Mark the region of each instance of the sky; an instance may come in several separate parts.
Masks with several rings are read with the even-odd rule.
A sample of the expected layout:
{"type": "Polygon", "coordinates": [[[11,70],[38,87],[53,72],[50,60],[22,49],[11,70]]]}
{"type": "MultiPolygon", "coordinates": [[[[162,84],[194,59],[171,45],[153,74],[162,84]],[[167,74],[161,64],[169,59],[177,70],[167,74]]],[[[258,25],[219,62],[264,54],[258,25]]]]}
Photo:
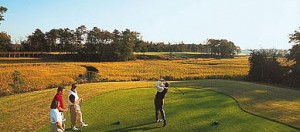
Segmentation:
{"type": "Polygon", "coordinates": [[[0,0],[0,5],[9,9],[4,15],[5,21],[1,21],[0,30],[10,34],[13,42],[23,40],[38,28],[45,32],[55,28],[67,28],[74,29],[84,24],[89,30],[95,27],[105,30],[112,31],[115,29],[122,30],[129,29],[135,31],[140,32],[145,41],[178,43],[182,42],[199,44],[211,38],[216,39],[227,39],[244,49],[272,48],[283,49],[288,49],[293,46],[289,42],[289,34],[300,28],[300,0],[0,0]]]}

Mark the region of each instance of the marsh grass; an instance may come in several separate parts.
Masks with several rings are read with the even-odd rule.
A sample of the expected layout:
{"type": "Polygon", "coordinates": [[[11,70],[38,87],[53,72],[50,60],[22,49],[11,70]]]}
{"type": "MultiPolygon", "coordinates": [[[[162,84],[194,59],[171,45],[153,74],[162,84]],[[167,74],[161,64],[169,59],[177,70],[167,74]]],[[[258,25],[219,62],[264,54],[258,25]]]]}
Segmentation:
{"type": "Polygon", "coordinates": [[[0,59],[0,92],[4,93],[13,91],[9,86],[12,81],[12,73],[16,70],[20,72],[25,83],[23,89],[26,91],[31,91],[44,89],[59,85],[67,85],[74,82],[79,75],[80,74],[84,74],[87,70],[81,65],[89,65],[95,67],[99,70],[99,75],[102,81],[132,81],[155,80],[162,76],[166,77],[170,80],[187,80],[211,78],[226,79],[242,79],[247,75],[249,68],[247,57],[239,57],[231,59],[215,59],[211,58],[201,59],[171,60],[148,60],[144,61],[142,60],[123,62],[102,62],[98,63],[84,62],[46,62],[42,60],[34,59],[30,62],[31,59],[19,59],[21,60],[13,59],[16,63],[7,63],[8,59],[0,59]]]}

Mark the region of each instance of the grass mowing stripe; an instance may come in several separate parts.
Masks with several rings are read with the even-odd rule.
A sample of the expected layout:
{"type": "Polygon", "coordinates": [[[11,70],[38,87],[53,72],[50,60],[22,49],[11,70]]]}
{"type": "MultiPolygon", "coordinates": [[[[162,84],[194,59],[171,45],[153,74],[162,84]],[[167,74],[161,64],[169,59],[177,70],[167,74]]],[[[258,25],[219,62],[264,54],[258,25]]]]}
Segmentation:
{"type": "Polygon", "coordinates": [[[211,89],[206,88],[202,88],[200,89],[211,91],[216,92],[220,94],[222,94],[231,98],[234,100],[240,109],[249,114],[262,118],[275,122],[279,123],[283,125],[285,125],[292,128],[299,130],[300,130],[300,128],[287,124],[283,122],[278,121],[264,116],[255,114],[250,112],[250,111],[245,110],[247,109],[242,108],[240,104],[237,99],[230,95],[222,92],[211,89]]]}
{"type": "MultiPolygon", "coordinates": [[[[181,95],[180,93],[171,91],[167,94],[165,102],[166,102],[165,108],[167,115],[167,119],[168,123],[166,127],[161,129],[161,123],[153,123],[154,119],[154,111],[153,100],[155,92],[155,88],[147,88],[149,89],[144,89],[122,90],[108,93],[96,96],[85,102],[82,107],[85,122],[89,123],[89,127],[83,128],[83,131],[106,131],[110,132],[121,131],[272,131],[276,130],[281,131],[296,131],[296,130],[287,126],[245,113],[244,111],[239,108],[234,100],[226,95],[211,91],[196,89],[184,88],[185,95],[181,95]],[[211,123],[216,120],[220,122],[220,126],[211,126],[211,123]],[[120,120],[120,125],[115,124],[120,120]]],[[[42,129],[44,130],[48,130],[47,128],[42,129]]]]}
{"type": "Polygon", "coordinates": [[[242,108],[254,114],[266,117],[270,119],[278,121],[295,127],[300,128],[300,114],[298,114],[300,110],[300,90],[289,89],[267,85],[265,85],[248,82],[234,81],[213,79],[215,80],[207,80],[187,81],[173,82],[171,86],[182,87],[199,88],[204,87],[202,88],[207,88],[224,93],[233,97],[237,100],[242,108]]]}
{"type": "MultiPolygon", "coordinates": [[[[294,126],[299,127],[300,118],[298,112],[300,109],[300,103],[299,99],[300,91],[269,86],[247,82],[232,81],[226,80],[197,80],[193,81],[184,81],[172,82],[170,86],[197,88],[202,87],[209,88],[228,94],[237,99],[242,108],[253,113],[279,121],[294,126]]],[[[27,93],[9,96],[0,98],[0,120],[1,118],[0,127],[1,131],[36,131],[49,123],[49,104],[57,89],[50,89],[41,91],[27,93]],[[29,101],[32,96],[39,102],[33,101],[29,101]],[[6,127],[8,124],[13,124],[13,127],[6,127]],[[29,115],[23,111],[30,111],[29,115]],[[14,105],[16,104],[22,104],[20,105],[14,105]]],[[[79,85],[79,89],[78,89],[80,96],[87,100],[91,99],[101,93],[118,89],[127,89],[139,87],[154,87],[155,82],[148,82],[141,81],[137,82],[106,82],[100,83],[79,85]]],[[[65,98],[68,95],[64,95],[65,98]]]]}

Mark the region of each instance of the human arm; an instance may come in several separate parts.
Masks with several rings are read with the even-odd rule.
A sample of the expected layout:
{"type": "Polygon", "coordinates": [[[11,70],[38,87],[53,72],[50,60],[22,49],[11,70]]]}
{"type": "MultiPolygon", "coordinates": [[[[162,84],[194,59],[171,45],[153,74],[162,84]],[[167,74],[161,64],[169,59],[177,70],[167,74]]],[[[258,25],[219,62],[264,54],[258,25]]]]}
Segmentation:
{"type": "Polygon", "coordinates": [[[68,109],[64,109],[60,107],[58,107],[58,110],[61,112],[66,112],[67,110],[68,109]]]}
{"type": "Polygon", "coordinates": [[[164,84],[164,85],[167,90],[170,85],[170,83],[166,81],[164,84]]]}
{"type": "Polygon", "coordinates": [[[57,108],[60,112],[65,112],[68,110],[66,109],[65,109],[62,96],[59,94],[58,94],[53,98],[55,99],[60,102],[59,103],[59,104],[57,108]]]}
{"type": "Polygon", "coordinates": [[[69,98],[70,102],[74,104],[76,104],[80,103],[81,100],[82,102],[82,98],[80,98],[77,100],[75,100],[75,96],[74,95],[70,95],[69,98]]]}
{"type": "Polygon", "coordinates": [[[80,98],[74,102],[76,103],[74,104],[78,104],[82,102],[83,100],[84,99],[80,98]]]}
{"type": "Polygon", "coordinates": [[[163,91],[165,87],[163,86],[161,81],[159,81],[156,83],[156,87],[158,92],[162,92],[163,91]]]}
{"type": "Polygon", "coordinates": [[[59,120],[56,124],[58,127],[59,128],[63,131],[65,131],[63,127],[61,122],[59,120]]]}

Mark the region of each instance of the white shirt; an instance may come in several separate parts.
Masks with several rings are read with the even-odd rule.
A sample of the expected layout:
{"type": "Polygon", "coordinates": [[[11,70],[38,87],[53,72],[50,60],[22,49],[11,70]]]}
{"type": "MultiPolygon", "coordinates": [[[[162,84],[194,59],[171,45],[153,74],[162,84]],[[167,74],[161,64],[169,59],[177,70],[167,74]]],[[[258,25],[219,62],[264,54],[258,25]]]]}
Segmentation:
{"type": "Polygon", "coordinates": [[[164,90],[164,86],[163,82],[161,82],[160,80],[156,82],[156,87],[158,92],[162,92],[164,90]]]}
{"type": "MultiPolygon", "coordinates": [[[[70,90],[68,97],[71,95],[73,95],[75,97],[75,101],[76,101],[80,98],[79,97],[77,93],[77,91],[73,92],[74,91],[70,90]]],[[[69,105],[73,105],[75,104],[71,102],[70,99],[68,99],[69,105]]]]}
{"type": "Polygon", "coordinates": [[[51,123],[55,123],[59,122],[62,123],[62,116],[58,109],[51,109],[50,112],[50,121],[51,123]]]}

